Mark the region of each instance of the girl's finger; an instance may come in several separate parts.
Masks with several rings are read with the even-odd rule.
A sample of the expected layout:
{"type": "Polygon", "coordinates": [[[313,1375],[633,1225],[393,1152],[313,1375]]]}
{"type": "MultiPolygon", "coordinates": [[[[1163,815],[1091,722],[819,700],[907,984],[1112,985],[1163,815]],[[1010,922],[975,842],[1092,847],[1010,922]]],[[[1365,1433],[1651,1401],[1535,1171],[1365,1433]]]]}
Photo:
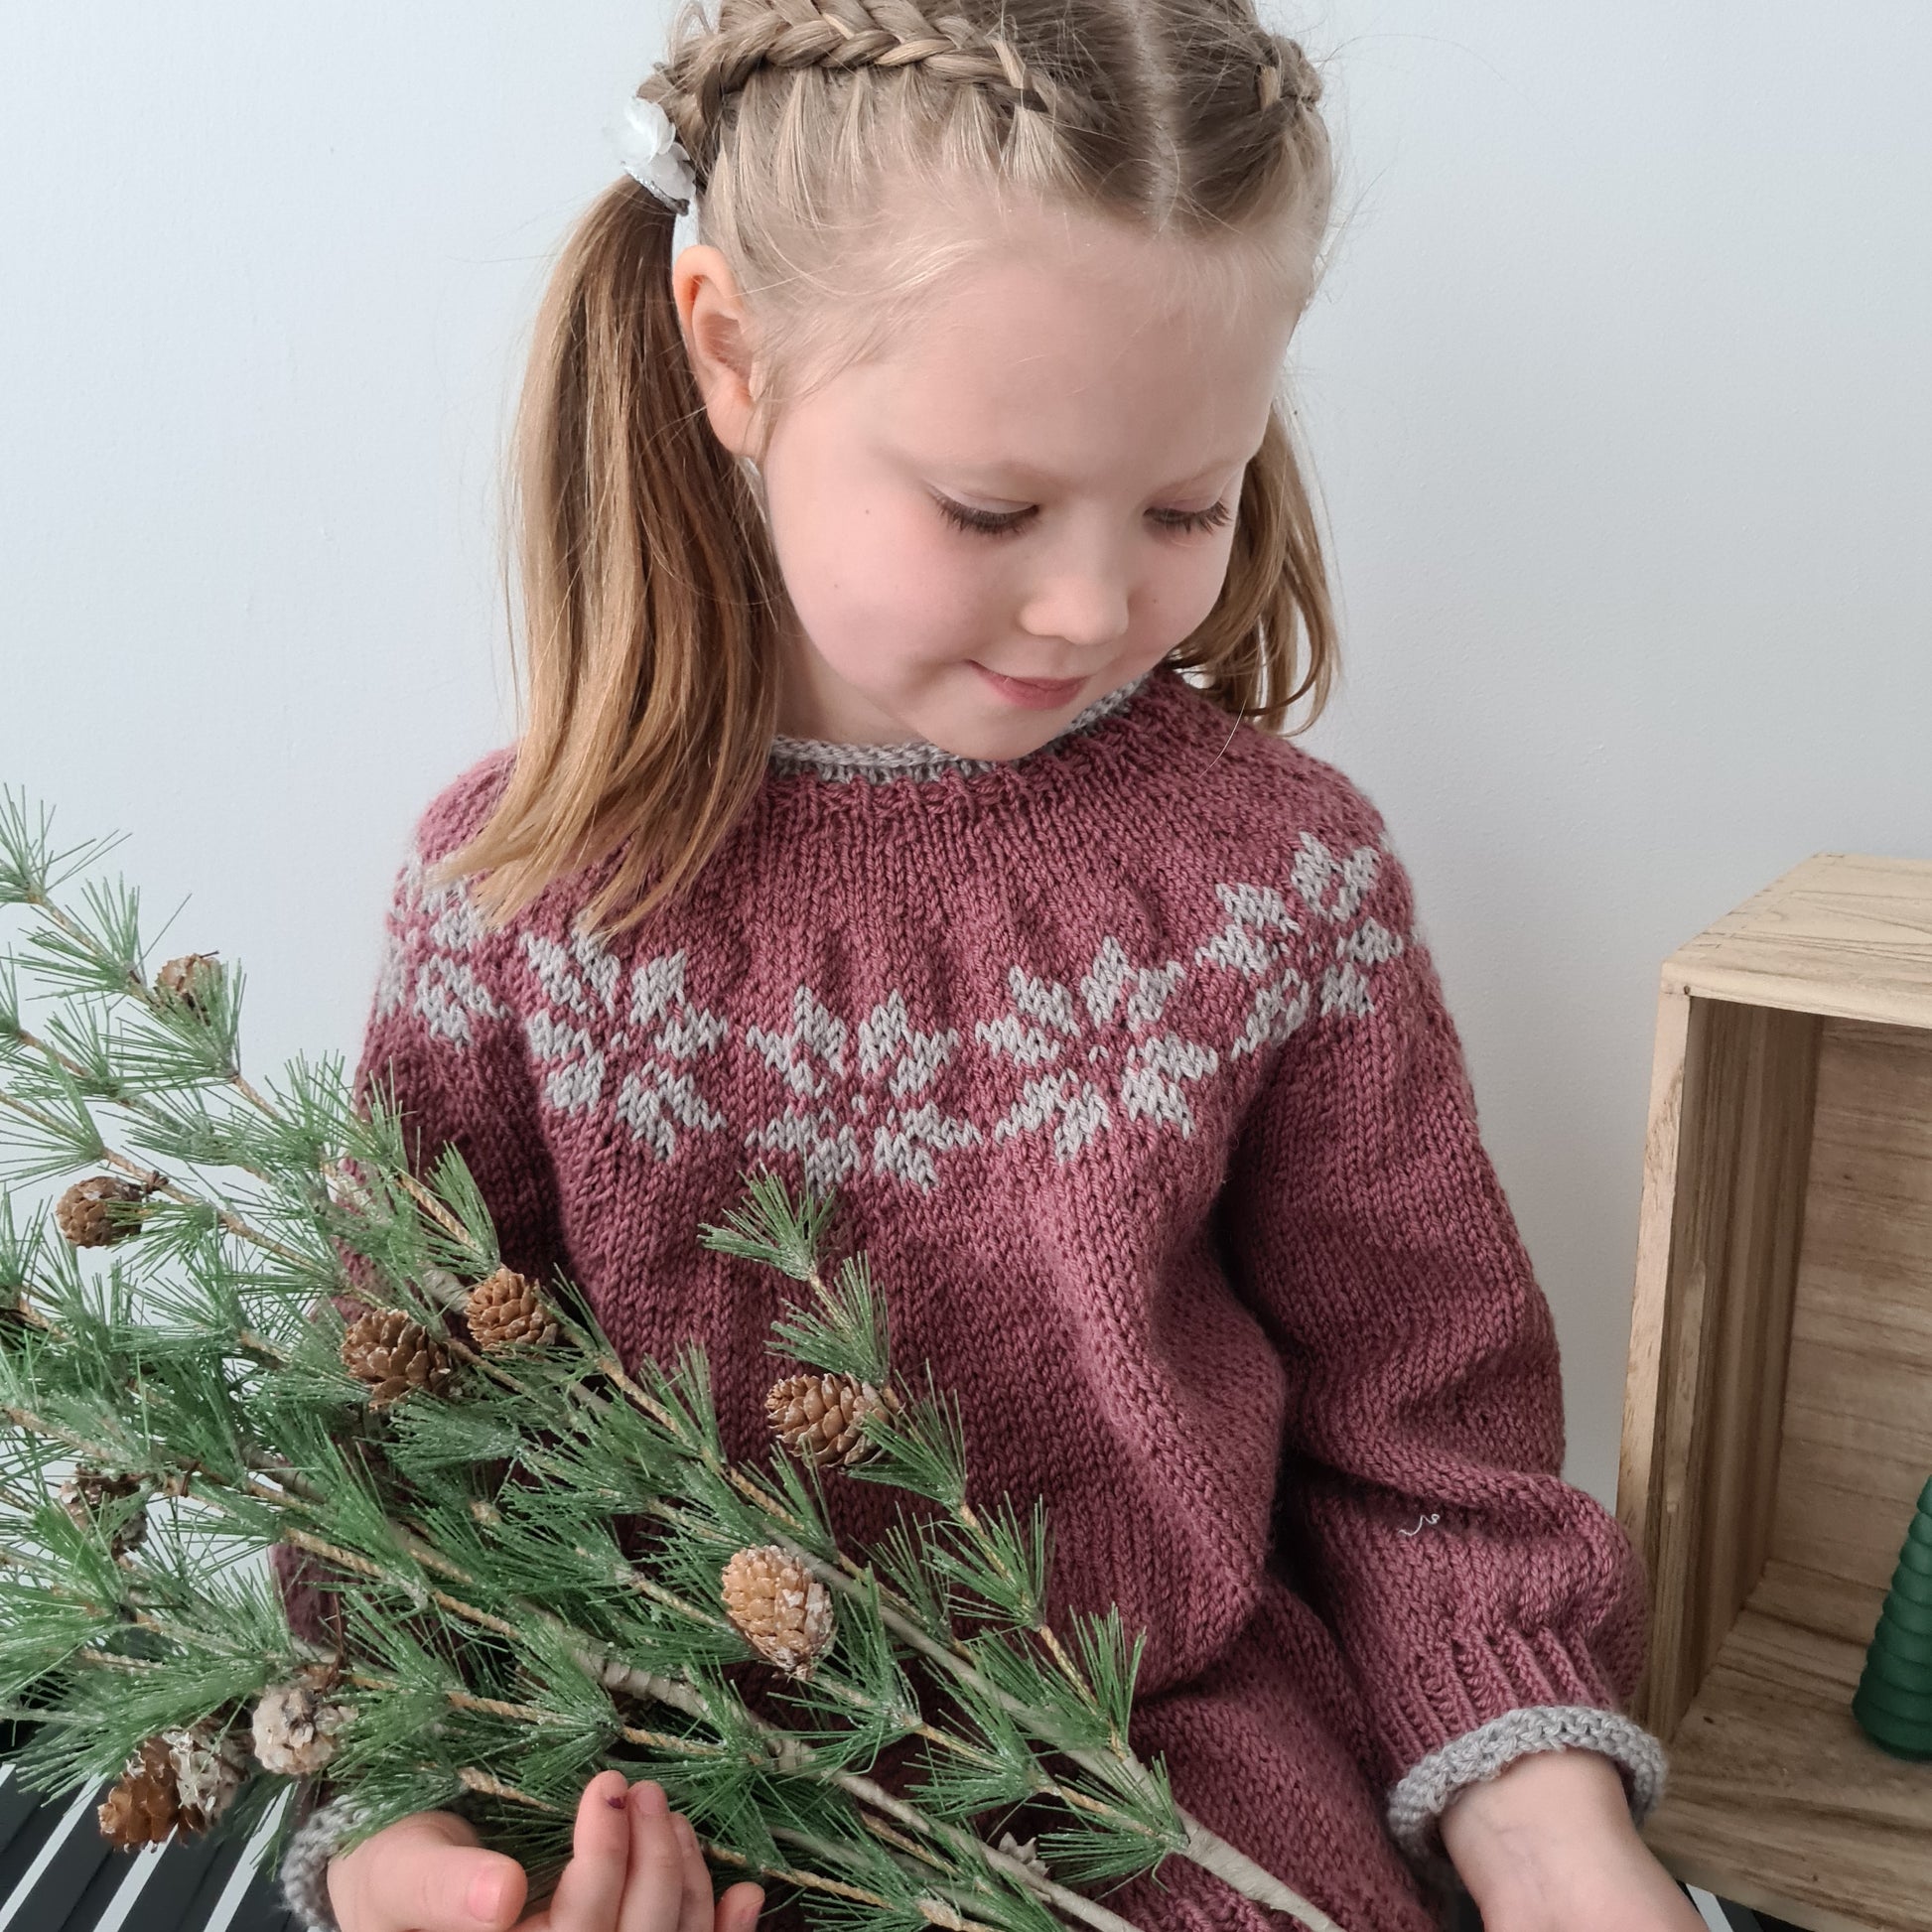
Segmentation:
{"type": "Polygon", "coordinates": [[[761,1885],[751,1881],[742,1881],[731,1885],[717,1902],[714,1932],[751,1932],[764,1903],[764,1893],[761,1885]]]}
{"type": "Polygon", "coordinates": [[[327,1881],[339,1922],[349,1932],[502,1932],[516,1921],[525,1897],[528,1881],[515,1860],[478,1848],[473,1830],[459,1818],[440,1814],[416,1816],[373,1836],[354,1852],[333,1863],[327,1881]]]}
{"type": "Polygon", "coordinates": [[[689,1819],[680,1814],[673,1814],[672,1822],[680,1850],[684,1882],[679,1932],[713,1932],[713,1895],[710,1875],[696,1832],[689,1819]]]}
{"type": "Polygon", "coordinates": [[[549,1932],[616,1932],[620,1907],[624,1894],[630,1848],[630,1833],[626,1818],[626,1785],[621,1772],[601,1772],[585,1788],[576,1816],[571,1860],[559,1880],[548,1909],[549,1932]]]}
{"type": "Polygon", "coordinates": [[[616,1932],[679,1932],[685,1909],[684,1856],[662,1787],[648,1780],[633,1786],[629,1793],[629,1867],[616,1932]]]}

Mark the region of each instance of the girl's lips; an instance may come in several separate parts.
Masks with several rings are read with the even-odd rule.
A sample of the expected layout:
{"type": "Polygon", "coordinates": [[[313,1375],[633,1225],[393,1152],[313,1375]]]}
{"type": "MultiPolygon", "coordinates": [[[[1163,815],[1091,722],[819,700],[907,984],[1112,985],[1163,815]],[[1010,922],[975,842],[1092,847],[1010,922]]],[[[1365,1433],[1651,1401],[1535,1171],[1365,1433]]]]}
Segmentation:
{"type": "Polygon", "coordinates": [[[972,659],[975,669],[1004,697],[1023,708],[1049,709],[1065,704],[1077,694],[1086,682],[1084,678],[1049,680],[1017,678],[998,673],[972,659]]]}

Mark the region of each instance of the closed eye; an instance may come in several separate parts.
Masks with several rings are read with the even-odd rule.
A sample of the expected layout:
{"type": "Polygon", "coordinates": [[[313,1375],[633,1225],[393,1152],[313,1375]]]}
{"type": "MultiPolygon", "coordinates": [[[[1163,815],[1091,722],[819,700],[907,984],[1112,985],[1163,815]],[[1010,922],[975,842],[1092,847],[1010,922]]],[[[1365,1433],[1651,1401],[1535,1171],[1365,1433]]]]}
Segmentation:
{"type": "MultiPolygon", "coordinates": [[[[934,491],[933,501],[943,516],[956,528],[994,536],[1011,534],[1027,526],[1038,513],[1036,504],[1015,512],[991,512],[960,504],[934,491]]],[[[1224,526],[1233,515],[1233,508],[1225,499],[1199,511],[1153,511],[1149,513],[1162,528],[1182,532],[1192,532],[1224,526]]]]}

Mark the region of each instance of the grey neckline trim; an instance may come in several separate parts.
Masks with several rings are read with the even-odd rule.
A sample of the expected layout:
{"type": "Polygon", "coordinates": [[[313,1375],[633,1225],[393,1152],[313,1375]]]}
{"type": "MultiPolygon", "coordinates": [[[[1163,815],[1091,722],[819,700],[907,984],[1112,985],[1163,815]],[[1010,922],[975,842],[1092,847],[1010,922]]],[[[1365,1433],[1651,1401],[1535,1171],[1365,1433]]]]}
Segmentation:
{"type": "Polygon", "coordinates": [[[965,758],[920,740],[900,745],[846,745],[779,735],[770,749],[769,763],[783,774],[808,773],[834,781],[933,780],[954,772],[973,774],[1018,764],[1057,748],[1124,709],[1155,674],[1150,670],[1091,704],[1075,716],[1051,741],[1021,759],[1008,760],[965,758]]]}

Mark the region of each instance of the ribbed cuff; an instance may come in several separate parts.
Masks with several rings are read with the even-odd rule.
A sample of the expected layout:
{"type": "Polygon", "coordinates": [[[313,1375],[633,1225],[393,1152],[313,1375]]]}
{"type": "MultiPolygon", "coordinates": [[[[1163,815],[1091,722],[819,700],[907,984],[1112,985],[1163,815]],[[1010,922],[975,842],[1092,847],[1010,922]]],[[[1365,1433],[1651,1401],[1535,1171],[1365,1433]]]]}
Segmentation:
{"type": "Polygon", "coordinates": [[[1557,1750],[1589,1749],[1611,1758],[1622,1771],[1633,1820],[1641,1826],[1661,1797],[1667,1767],[1661,1742],[1629,1719],[1611,1710],[1581,1706],[1546,1706],[1514,1710],[1449,1741],[1417,1763],[1392,1789],[1386,1806],[1389,1829],[1402,1851],[1421,1863],[1440,1856],[1439,1820],[1451,1799],[1466,1786],[1491,1779],[1522,1756],[1557,1750]]]}
{"type": "Polygon", "coordinates": [[[1588,1649],[1571,1644],[1547,1628],[1473,1634],[1464,1630],[1443,1648],[1404,1660],[1392,1694],[1378,1705],[1377,1714],[1390,1763],[1416,1765],[1503,1714],[1538,1708],[1615,1709],[1622,1699],[1588,1649]]]}
{"type": "Polygon", "coordinates": [[[290,1841],[282,1863],[280,1876],[285,1901],[306,1932],[342,1932],[328,1893],[327,1872],[330,1861],[354,1826],[356,1814],[348,1799],[341,1799],[317,1809],[298,1829],[290,1841]]]}

